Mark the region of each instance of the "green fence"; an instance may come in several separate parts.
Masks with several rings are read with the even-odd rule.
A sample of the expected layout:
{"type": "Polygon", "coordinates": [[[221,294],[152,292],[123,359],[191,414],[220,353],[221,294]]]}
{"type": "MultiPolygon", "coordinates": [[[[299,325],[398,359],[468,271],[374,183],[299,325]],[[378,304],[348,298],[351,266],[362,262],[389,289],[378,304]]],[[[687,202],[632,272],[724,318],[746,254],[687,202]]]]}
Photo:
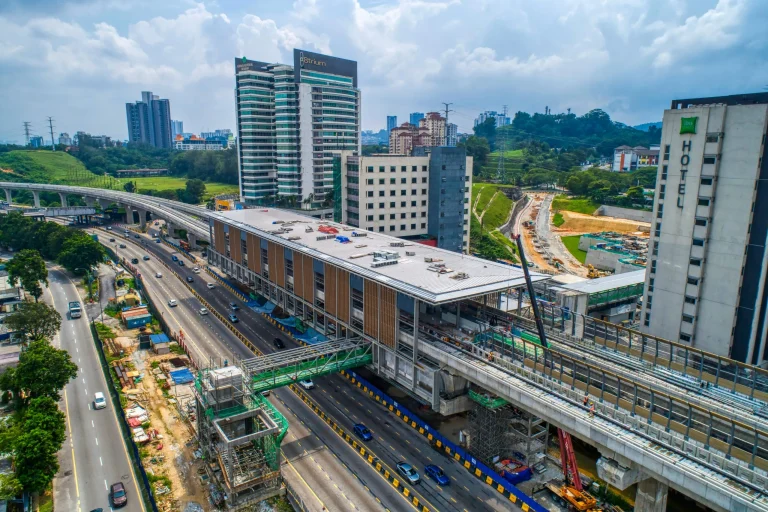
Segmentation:
{"type": "Polygon", "coordinates": [[[643,295],[644,283],[635,284],[606,291],[589,294],[588,299],[588,306],[604,304],[638,297],[643,295]]]}
{"type": "Polygon", "coordinates": [[[486,396],[475,392],[473,390],[469,390],[468,395],[472,400],[489,409],[495,409],[503,406],[509,403],[505,400],[499,397],[491,398],[486,396]]]}

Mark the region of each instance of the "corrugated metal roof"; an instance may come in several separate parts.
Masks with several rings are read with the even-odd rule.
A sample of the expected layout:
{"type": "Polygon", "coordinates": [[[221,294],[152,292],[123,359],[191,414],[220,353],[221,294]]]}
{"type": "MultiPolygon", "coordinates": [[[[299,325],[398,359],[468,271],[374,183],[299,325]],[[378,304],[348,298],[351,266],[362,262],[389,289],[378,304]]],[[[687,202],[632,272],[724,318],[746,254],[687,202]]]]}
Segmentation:
{"type": "Polygon", "coordinates": [[[581,293],[591,294],[620,288],[637,284],[644,283],[646,270],[644,269],[625,273],[612,275],[576,283],[561,285],[560,288],[573,291],[577,291],[581,293]]]}

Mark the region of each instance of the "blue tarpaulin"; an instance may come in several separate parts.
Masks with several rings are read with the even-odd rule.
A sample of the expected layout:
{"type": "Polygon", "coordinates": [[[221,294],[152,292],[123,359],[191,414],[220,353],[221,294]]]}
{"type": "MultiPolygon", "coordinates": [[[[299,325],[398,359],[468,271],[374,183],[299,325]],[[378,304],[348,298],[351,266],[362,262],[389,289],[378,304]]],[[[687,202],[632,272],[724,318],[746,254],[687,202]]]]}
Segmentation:
{"type": "Polygon", "coordinates": [[[193,382],[194,376],[188,368],[181,368],[183,369],[175,370],[170,372],[170,376],[175,384],[185,384],[193,382]]]}
{"type": "Polygon", "coordinates": [[[294,336],[298,339],[310,345],[320,343],[328,340],[328,338],[314,329],[309,327],[306,332],[302,334],[300,333],[295,333],[294,336]]]}
{"type": "Polygon", "coordinates": [[[159,334],[150,335],[150,340],[152,344],[163,343],[167,343],[170,341],[167,335],[163,333],[159,334]]]}

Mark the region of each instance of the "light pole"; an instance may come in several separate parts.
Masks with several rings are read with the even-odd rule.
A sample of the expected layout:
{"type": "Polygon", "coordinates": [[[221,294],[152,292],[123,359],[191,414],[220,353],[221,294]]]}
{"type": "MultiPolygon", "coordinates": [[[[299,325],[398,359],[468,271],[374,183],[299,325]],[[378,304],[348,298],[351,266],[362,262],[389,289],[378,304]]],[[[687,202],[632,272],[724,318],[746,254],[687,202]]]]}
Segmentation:
{"type": "MultiPolygon", "coordinates": [[[[88,279],[88,284],[89,300],[93,303],[92,288],[93,276],[91,270],[86,268],[79,268],[81,267],[73,269],[76,271],[78,270],[82,270],[85,272],[88,279]]],[[[103,311],[100,299],[99,301],[100,313],[100,319],[103,324],[103,311]]]]}

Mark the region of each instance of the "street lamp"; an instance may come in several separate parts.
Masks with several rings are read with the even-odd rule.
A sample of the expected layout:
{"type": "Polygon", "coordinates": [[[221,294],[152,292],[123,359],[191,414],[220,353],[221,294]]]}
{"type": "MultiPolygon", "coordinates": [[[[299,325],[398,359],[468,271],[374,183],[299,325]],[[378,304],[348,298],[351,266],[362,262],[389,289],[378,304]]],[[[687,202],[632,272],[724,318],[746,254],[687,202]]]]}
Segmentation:
{"type": "MultiPolygon", "coordinates": [[[[92,269],[78,267],[74,269],[75,271],[79,270],[83,270],[85,272],[88,279],[88,291],[89,295],[88,296],[90,301],[93,302],[92,289],[93,276],[91,270],[92,269]]],[[[100,319],[103,324],[103,311],[100,299],[99,301],[100,313],[100,319]]]]}

